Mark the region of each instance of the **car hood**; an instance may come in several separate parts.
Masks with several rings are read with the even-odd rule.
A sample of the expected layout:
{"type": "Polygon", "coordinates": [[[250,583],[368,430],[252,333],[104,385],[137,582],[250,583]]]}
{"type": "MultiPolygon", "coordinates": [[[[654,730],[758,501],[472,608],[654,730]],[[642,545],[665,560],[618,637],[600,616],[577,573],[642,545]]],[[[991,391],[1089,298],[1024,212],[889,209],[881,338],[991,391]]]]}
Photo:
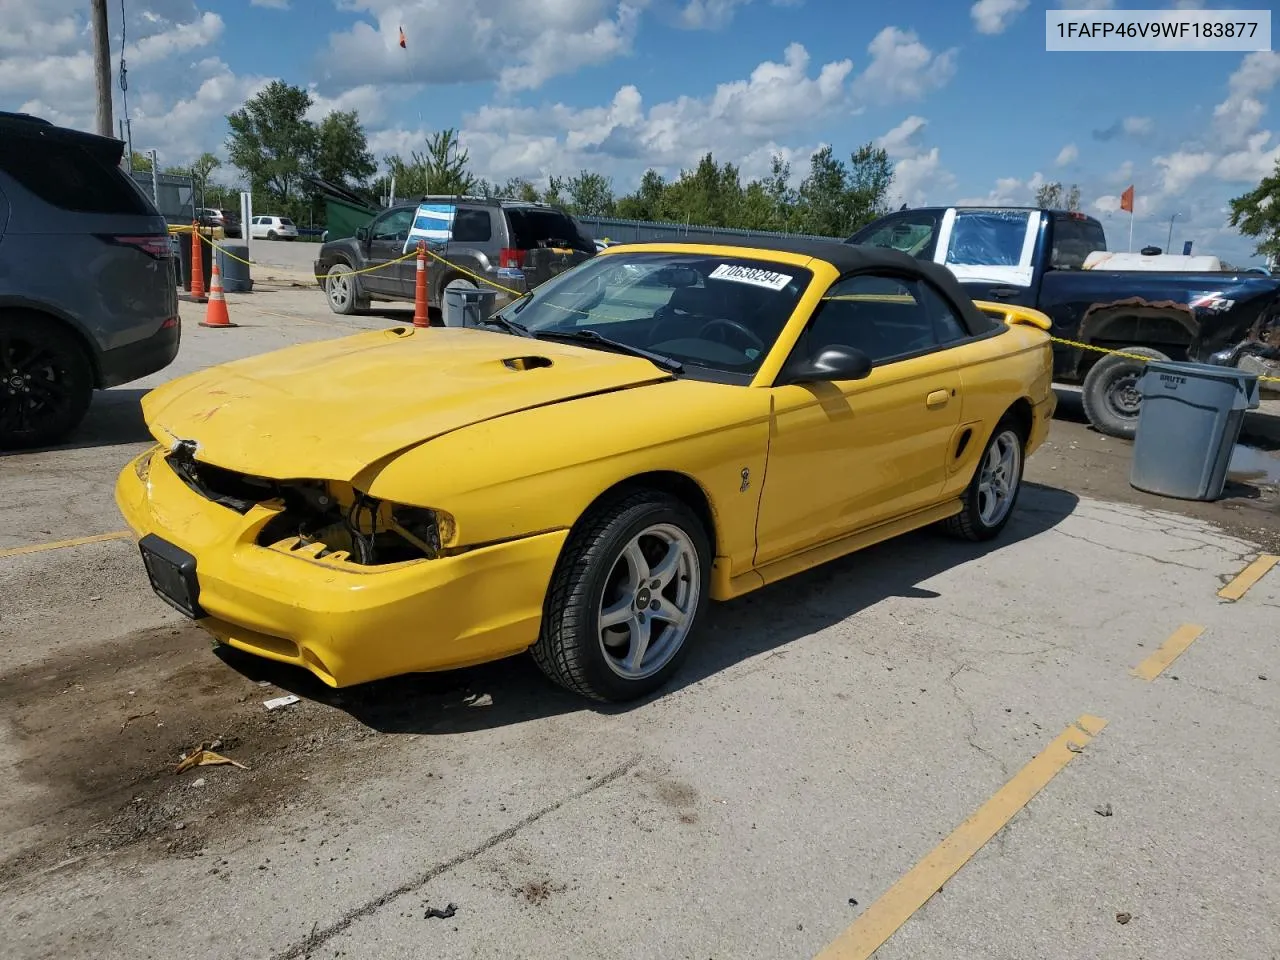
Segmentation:
{"type": "Polygon", "coordinates": [[[472,424],[535,407],[672,379],[671,374],[643,359],[574,345],[545,342],[484,330],[405,327],[297,346],[208,369],[170,382],[146,395],[141,405],[150,432],[164,445],[194,440],[196,459],[227,469],[275,479],[352,480],[366,469],[423,442],[472,424]]]}

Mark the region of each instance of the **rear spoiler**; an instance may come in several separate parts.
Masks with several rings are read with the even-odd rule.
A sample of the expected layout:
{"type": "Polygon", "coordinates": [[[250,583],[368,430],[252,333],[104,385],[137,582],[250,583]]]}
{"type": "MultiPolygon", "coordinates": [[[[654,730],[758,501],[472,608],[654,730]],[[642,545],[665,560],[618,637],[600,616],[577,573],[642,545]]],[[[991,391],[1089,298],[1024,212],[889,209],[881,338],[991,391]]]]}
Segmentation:
{"type": "Polygon", "coordinates": [[[1052,319],[1043,312],[1029,308],[988,301],[975,300],[974,304],[980,311],[1002,321],[1007,325],[1022,324],[1033,326],[1047,332],[1052,329],[1052,319]]]}

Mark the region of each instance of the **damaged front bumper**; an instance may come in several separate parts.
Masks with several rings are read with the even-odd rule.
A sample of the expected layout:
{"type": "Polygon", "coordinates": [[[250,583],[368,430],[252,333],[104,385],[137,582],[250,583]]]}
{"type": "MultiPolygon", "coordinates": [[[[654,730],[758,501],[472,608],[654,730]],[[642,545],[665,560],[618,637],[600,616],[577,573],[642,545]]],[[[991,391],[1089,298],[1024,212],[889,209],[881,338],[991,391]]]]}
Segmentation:
{"type": "Polygon", "coordinates": [[[286,509],[278,500],[257,503],[240,510],[197,493],[167,462],[162,448],[156,447],[130,462],[118,476],[115,501],[130,528],[140,540],[150,534],[194,558],[194,581],[198,588],[197,622],[224,643],[260,656],[305,667],[330,686],[341,687],[405,673],[456,668],[516,654],[528,648],[537,637],[545,592],[567,531],[553,531],[437,557],[369,565],[346,561],[342,552],[326,557],[325,545],[263,537],[286,509]]]}

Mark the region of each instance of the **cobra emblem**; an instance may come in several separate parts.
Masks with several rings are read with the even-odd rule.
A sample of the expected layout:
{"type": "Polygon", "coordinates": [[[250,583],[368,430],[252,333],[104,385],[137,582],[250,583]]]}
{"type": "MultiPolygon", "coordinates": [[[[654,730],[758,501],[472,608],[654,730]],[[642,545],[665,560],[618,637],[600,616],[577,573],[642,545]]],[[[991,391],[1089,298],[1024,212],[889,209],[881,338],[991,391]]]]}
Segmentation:
{"type": "Polygon", "coordinates": [[[745,492],[748,488],[750,484],[750,472],[748,468],[744,467],[741,471],[741,481],[740,492],[745,492]]]}

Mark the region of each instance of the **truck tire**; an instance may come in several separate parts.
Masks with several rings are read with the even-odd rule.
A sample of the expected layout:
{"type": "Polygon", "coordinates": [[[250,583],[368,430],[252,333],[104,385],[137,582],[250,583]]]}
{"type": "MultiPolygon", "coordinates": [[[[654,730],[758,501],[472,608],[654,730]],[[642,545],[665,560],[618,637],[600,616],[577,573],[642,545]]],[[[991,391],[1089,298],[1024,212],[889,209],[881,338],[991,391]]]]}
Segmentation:
{"type": "Polygon", "coordinates": [[[1136,433],[1140,406],[1139,383],[1147,363],[1134,357],[1144,357],[1150,360],[1167,361],[1169,357],[1152,348],[1136,347],[1126,347],[1119,353],[1105,356],[1092,367],[1083,382],[1082,401],[1084,411],[1091,425],[1103,434],[1124,439],[1132,439],[1136,433]]]}

